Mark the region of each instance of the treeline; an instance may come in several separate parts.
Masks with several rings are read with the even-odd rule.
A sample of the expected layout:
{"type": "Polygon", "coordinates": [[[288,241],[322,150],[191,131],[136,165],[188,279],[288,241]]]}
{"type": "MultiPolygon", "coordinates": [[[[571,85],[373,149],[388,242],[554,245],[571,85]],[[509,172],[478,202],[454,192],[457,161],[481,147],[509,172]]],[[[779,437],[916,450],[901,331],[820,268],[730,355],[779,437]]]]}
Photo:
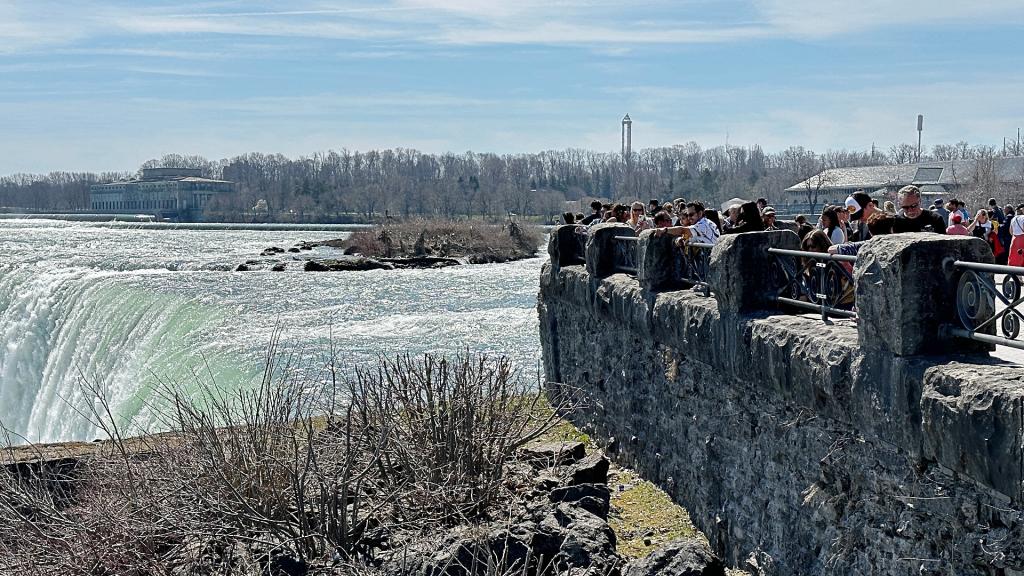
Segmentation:
{"type": "MultiPolygon", "coordinates": [[[[257,216],[302,221],[335,221],[354,214],[367,219],[388,214],[399,216],[425,215],[502,217],[508,213],[549,216],[563,212],[567,201],[582,201],[595,197],[610,200],[697,198],[716,203],[735,196],[746,197],[762,196],[780,202],[782,190],[825,169],[917,161],[916,147],[904,143],[883,151],[830,151],[820,154],[798,146],[767,154],[759,146],[703,148],[694,142],[669,147],[645,149],[626,159],[619,154],[573,149],[526,154],[461,153],[427,154],[408,149],[371,150],[367,152],[333,151],[292,159],[279,154],[252,153],[217,161],[174,154],[146,162],[141,168],[162,166],[200,168],[207,177],[236,181],[238,194],[220,199],[207,211],[225,220],[250,220],[257,216]]],[[[45,175],[16,175],[0,178],[0,208],[45,211],[87,210],[89,185],[138,175],[130,173],[99,174],[58,172],[45,175]]],[[[992,146],[973,146],[963,143],[936,146],[921,160],[990,157],[997,153],[992,146]]]]}

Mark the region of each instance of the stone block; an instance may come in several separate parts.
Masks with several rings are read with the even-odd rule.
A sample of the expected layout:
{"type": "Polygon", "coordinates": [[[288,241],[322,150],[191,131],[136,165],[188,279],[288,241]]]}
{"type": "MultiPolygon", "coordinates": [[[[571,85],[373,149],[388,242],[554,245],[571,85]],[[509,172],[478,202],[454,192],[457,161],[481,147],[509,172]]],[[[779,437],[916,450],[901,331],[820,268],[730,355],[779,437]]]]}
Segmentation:
{"type": "Polygon", "coordinates": [[[772,258],[767,248],[799,249],[799,238],[793,231],[777,231],[752,232],[722,236],[712,251],[710,266],[710,283],[723,315],[743,314],[767,308],[774,307],[769,279],[772,258]]]}
{"type": "Polygon", "coordinates": [[[675,287],[676,281],[675,267],[676,249],[673,243],[676,237],[665,235],[660,237],[656,236],[654,230],[645,230],[640,233],[638,243],[638,267],[637,278],[643,288],[650,291],[656,291],[675,287]]]}
{"type": "Polygon", "coordinates": [[[993,348],[988,344],[944,336],[942,325],[960,326],[957,311],[957,281],[961,273],[951,264],[957,260],[985,263],[992,263],[993,257],[988,244],[979,238],[921,233],[876,236],[861,248],[855,268],[859,342],[862,347],[870,350],[885,351],[899,356],[969,352],[983,352],[993,348]]]}
{"type": "Polygon", "coordinates": [[[574,225],[562,225],[555,228],[549,236],[548,251],[552,265],[552,271],[556,272],[562,266],[583,264],[585,260],[585,250],[586,234],[581,231],[581,227],[574,225]]]}
{"type": "Polygon", "coordinates": [[[1024,421],[1024,391],[1019,366],[994,364],[989,365],[953,363],[929,369],[925,377],[921,402],[925,456],[998,491],[1019,502],[1024,498],[1024,440],[1020,424],[1024,421]]]}
{"type": "Polygon", "coordinates": [[[616,223],[605,223],[597,225],[590,229],[586,245],[586,270],[591,276],[599,278],[611,275],[614,265],[614,249],[613,240],[615,236],[636,236],[634,229],[626,224],[616,223]]]}

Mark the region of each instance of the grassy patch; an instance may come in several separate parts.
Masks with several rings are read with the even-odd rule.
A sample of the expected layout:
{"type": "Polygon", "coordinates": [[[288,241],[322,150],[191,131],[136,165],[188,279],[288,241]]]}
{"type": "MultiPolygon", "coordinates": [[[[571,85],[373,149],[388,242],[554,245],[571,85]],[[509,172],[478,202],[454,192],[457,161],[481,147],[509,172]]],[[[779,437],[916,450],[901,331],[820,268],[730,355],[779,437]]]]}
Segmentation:
{"type": "MultiPolygon", "coordinates": [[[[630,470],[619,467],[613,464],[609,476],[609,486],[612,490],[611,509],[609,524],[616,534],[618,552],[626,558],[643,558],[671,541],[681,538],[706,538],[693,525],[686,510],[674,503],[668,494],[630,470]]],[[[591,437],[563,418],[541,439],[546,442],[575,441],[585,442],[588,452],[597,448],[591,437]]],[[[550,407],[541,406],[542,417],[549,414],[550,407]]]]}
{"type": "Polygon", "coordinates": [[[613,468],[609,481],[612,490],[611,511],[609,523],[616,534],[618,552],[626,558],[642,558],[671,541],[681,538],[705,538],[693,525],[686,510],[674,503],[666,493],[628,469],[613,468]]]}

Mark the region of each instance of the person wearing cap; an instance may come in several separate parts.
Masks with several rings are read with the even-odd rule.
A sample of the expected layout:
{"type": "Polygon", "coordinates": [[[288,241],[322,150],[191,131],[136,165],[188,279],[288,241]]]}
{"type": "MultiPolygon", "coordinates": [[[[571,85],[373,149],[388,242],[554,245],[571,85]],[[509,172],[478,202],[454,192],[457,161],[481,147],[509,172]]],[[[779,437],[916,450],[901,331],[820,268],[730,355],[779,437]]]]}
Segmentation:
{"type": "Polygon", "coordinates": [[[940,215],[932,211],[923,209],[921,193],[918,187],[909,184],[901,189],[898,196],[900,210],[894,224],[894,232],[898,233],[911,232],[933,232],[943,234],[948,228],[940,215]]]}
{"type": "Polygon", "coordinates": [[[949,211],[943,206],[943,202],[941,198],[935,200],[931,210],[934,214],[935,213],[941,217],[943,221],[943,228],[949,225],[949,211]]]}
{"type": "Polygon", "coordinates": [[[771,206],[765,206],[761,212],[761,216],[765,231],[777,230],[778,229],[775,225],[776,219],[776,210],[771,206]]]}
{"type": "Polygon", "coordinates": [[[958,235],[969,236],[970,233],[966,227],[962,224],[963,218],[959,212],[953,212],[950,216],[950,225],[945,232],[950,235],[958,235]]]}
{"type": "Polygon", "coordinates": [[[845,207],[850,216],[850,220],[858,223],[858,227],[851,240],[855,242],[864,241],[870,239],[872,235],[866,223],[871,216],[879,211],[876,201],[867,194],[862,191],[858,191],[848,197],[845,202],[845,207]]]}

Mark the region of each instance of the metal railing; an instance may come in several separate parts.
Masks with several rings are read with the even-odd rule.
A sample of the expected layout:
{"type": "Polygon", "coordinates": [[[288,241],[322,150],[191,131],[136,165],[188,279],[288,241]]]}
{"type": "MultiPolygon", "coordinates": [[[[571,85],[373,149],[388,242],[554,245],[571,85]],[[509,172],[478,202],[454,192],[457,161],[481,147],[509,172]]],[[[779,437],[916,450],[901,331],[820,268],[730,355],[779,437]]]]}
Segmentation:
{"type": "Polygon", "coordinates": [[[955,269],[962,270],[957,287],[957,311],[962,327],[949,327],[949,333],[955,336],[998,345],[1002,345],[1024,350],[1024,341],[1018,339],[1024,318],[1022,287],[1024,283],[1024,268],[971,262],[954,261],[955,269]],[[999,288],[996,283],[995,275],[1005,275],[999,288]],[[994,335],[997,325],[1002,336],[994,335]]]}
{"type": "Polygon", "coordinates": [[[614,253],[613,268],[615,272],[620,272],[635,275],[637,270],[638,237],[634,236],[615,236],[612,243],[614,248],[614,253]]]}
{"type": "Polygon", "coordinates": [[[711,291],[709,281],[711,252],[714,244],[694,242],[682,242],[676,250],[675,265],[675,281],[694,287],[696,291],[706,297],[711,295],[711,291]]]}
{"type": "Polygon", "coordinates": [[[815,252],[768,248],[768,252],[774,257],[769,272],[769,284],[775,292],[773,299],[778,303],[792,307],[819,312],[824,322],[831,318],[856,318],[855,305],[855,283],[852,271],[852,264],[856,263],[858,257],[815,252]]]}

